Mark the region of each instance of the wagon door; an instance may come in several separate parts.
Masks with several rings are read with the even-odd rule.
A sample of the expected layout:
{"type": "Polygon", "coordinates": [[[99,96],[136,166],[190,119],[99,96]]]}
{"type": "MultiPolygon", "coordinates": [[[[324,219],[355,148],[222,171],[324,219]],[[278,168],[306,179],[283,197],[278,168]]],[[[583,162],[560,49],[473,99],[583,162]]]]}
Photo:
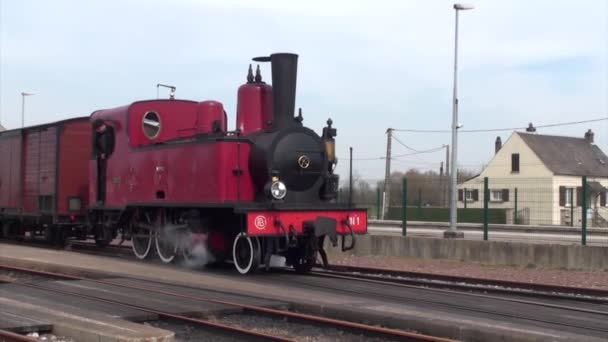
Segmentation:
{"type": "Polygon", "coordinates": [[[23,197],[24,201],[23,206],[26,214],[43,215],[52,215],[56,210],[56,196],[57,182],[56,178],[57,170],[57,129],[54,127],[38,128],[25,131],[24,146],[24,180],[23,197]]]}
{"type": "Polygon", "coordinates": [[[11,133],[4,133],[0,138],[0,165],[3,165],[0,168],[0,211],[15,213],[21,206],[21,184],[21,163],[22,137],[20,131],[15,131],[11,133]]]}

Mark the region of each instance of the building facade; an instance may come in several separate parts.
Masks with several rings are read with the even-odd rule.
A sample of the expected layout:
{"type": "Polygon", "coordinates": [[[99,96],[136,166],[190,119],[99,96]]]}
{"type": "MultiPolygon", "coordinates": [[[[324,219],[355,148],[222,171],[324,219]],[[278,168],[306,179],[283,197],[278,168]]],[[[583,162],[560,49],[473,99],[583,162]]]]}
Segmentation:
{"type": "Polygon", "coordinates": [[[531,132],[514,132],[503,145],[499,136],[496,141],[495,155],[479,175],[458,185],[458,208],[483,208],[483,179],[488,176],[489,208],[504,208],[507,212],[507,223],[539,225],[555,225],[580,226],[582,221],[582,209],[583,200],[582,177],[587,176],[588,183],[586,203],[589,209],[587,213],[588,225],[598,227],[608,227],[608,208],[606,202],[608,183],[608,158],[594,143],[593,131],[588,130],[583,138],[546,135],[542,135],[531,132]]]}

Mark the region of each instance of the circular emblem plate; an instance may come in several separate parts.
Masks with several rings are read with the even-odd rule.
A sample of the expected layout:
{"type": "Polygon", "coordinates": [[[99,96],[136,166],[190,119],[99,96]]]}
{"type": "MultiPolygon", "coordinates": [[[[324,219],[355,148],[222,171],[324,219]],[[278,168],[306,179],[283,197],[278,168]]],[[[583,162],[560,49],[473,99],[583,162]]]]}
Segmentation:
{"type": "Polygon", "coordinates": [[[254,223],[255,227],[260,230],[261,230],[265,229],[267,225],[267,221],[265,217],[261,215],[259,215],[255,218],[254,223]]]}
{"type": "Polygon", "coordinates": [[[299,165],[301,169],[307,169],[310,165],[310,159],[308,156],[304,155],[303,155],[298,158],[298,165],[299,165]]]}

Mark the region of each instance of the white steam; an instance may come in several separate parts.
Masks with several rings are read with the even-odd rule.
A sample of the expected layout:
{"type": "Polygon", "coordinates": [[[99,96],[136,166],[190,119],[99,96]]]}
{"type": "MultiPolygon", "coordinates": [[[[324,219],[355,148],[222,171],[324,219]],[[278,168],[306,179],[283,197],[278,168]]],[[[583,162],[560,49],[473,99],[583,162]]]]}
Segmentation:
{"type": "Polygon", "coordinates": [[[208,234],[204,233],[193,232],[184,225],[179,225],[167,224],[162,231],[162,239],[178,247],[177,248],[177,253],[181,258],[183,266],[190,268],[201,268],[215,260],[207,245],[208,239],[208,234]]]}
{"type": "Polygon", "coordinates": [[[188,232],[182,241],[184,242],[182,246],[185,256],[183,260],[184,266],[191,268],[201,268],[215,260],[207,245],[207,234],[188,232]]]}

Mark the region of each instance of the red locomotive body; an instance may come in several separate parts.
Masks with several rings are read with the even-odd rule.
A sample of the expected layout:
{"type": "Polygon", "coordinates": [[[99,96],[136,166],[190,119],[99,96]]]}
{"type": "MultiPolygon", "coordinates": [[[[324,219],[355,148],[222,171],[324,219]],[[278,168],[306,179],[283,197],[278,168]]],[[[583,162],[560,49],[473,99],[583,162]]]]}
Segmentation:
{"type": "Polygon", "coordinates": [[[0,219],[3,223],[2,235],[6,237],[17,236],[27,230],[44,234],[49,240],[54,236],[51,226],[63,226],[67,229],[74,228],[86,221],[87,194],[88,182],[86,160],[89,156],[91,131],[89,117],[66,120],[55,123],[7,131],[0,133],[0,207],[0,219]]]}
{"type": "Polygon", "coordinates": [[[294,117],[297,55],[275,54],[253,60],[272,63],[272,87],[263,82],[258,66],[255,77],[250,66],[246,84],[239,87],[235,130],[228,131],[226,113],[221,103],[214,101],[198,102],[172,99],[140,101],[127,106],[93,112],[89,120],[76,119],[56,125],[42,126],[0,135],[1,162],[11,167],[0,170],[0,207],[11,236],[18,220],[9,218],[7,213],[13,212],[20,221],[24,214],[38,214],[50,207],[52,220],[39,227],[57,228],[66,214],[75,227],[70,227],[71,236],[86,237],[93,236],[99,245],[106,245],[119,234],[132,242],[134,254],[141,259],[148,258],[153,247],[164,262],[171,262],[177,257],[193,258],[202,240],[216,261],[231,259],[240,273],[254,272],[259,265],[269,266],[271,257],[279,256],[300,272],[310,271],[319,254],[327,264],[324,248],[326,238],[336,246],[338,237],[342,237],[342,250],[354,247],[355,234],[365,234],[367,229],[367,211],[337,201],[339,178],[333,171],[337,162],[334,148],[336,132],[330,119],[320,135],[303,125],[301,112],[294,117]],[[111,139],[110,149],[100,152],[100,141],[111,139]],[[89,204],[85,223],[81,211],[72,211],[78,202],[79,210],[89,204]],[[90,121],[103,126],[102,130],[92,133],[90,121]],[[23,181],[14,179],[13,174],[26,175],[23,181]]]}
{"type": "MultiPolygon", "coordinates": [[[[189,206],[198,204],[232,202],[240,200],[252,200],[253,190],[249,182],[244,181],[238,184],[234,170],[238,169],[240,164],[246,167],[251,145],[246,141],[233,140],[217,141],[226,133],[226,119],[221,103],[209,101],[199,103],[179,100],[152,100],[138,102],[129,106],[94,112],[91,119],[103,119],[113,128],[115,137],[115,146],[107,161],[106,191],[108,196],[103,207],[114,209],[124,209],[135,204],[145,206],[156,205],[160,203],[178,203],[189,206]],[[151,123],[152,118],[162,127],[157,134],[146,135],[145,127],[151,123]]],[[[96,160],[91,158],[89,168],[92,181],[90,183],[90,199],[93,204],[97,196],[95,183],[96,175],[96,160]]]]}

